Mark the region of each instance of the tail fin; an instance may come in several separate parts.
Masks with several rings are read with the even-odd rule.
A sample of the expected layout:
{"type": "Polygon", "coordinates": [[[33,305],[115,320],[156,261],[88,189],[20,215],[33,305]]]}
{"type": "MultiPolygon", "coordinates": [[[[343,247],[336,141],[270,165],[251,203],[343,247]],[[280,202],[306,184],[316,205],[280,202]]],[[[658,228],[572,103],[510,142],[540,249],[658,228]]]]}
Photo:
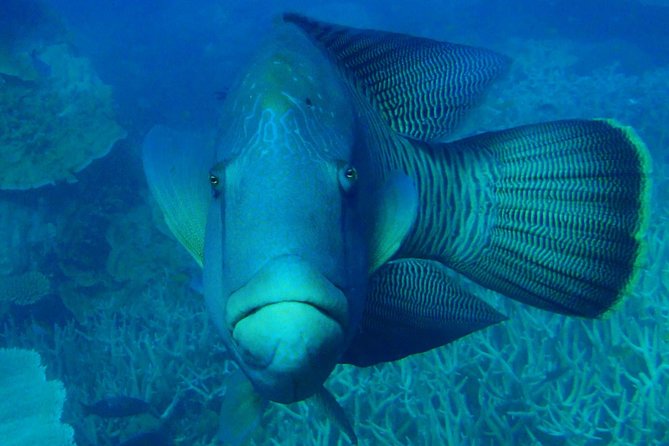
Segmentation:
{"type": "Polygon", "coordinates": [[[560,313],[590,317],[601,315],[627,293],[637,274],[642,251],[642,236],[647,225],[649,193],[649,156],[644,145],[632,130],[609,120],[570,120],[545,123],[484,134],[434,148],[437,163],[445,169],[443,186],[429,186],[422,180],[423,195],[438,201],[439,194],[447,197],[445,205],[430,204],[426,198],[420,201],[425,207],[422,226],[435,228],[436,215],[441,215],[441,234],[434,228],[429,236],[418,234],[413,238],[424,244],[406,249],[412,255],[435,257],[484,286],[528,304],[560,313]],[[456,210],[450,214],[442,210],[450,204],[456,210]],[[424,243],[431,237],[438,240],[429,246],[424,243]]]}
{"type": "Polygon", "coordinates": [[[499,176],[495,184],[496,213],[487,248],[467,273],[478,281],[515,299],[556,312],[591,317],[597,316],[607,310],[627,292],[636,277],[642,248],[642,237],[647,225],[649,193],[649,156],[644,145],[632,130],[610,121],[562,121],[518,128],[473,138],[463,143],[487,147],[494,153],[499,169],[499,176]]]}

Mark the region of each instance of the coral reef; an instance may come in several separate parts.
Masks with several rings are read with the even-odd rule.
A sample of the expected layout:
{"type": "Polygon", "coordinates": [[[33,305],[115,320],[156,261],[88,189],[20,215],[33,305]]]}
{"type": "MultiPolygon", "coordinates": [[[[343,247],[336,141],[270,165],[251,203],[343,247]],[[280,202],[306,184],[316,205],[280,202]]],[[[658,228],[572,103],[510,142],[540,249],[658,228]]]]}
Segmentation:
{"type": "Polygon", "coordinates": [[[5,80],[0,92],[0,189],[30,189],[61,181],[74,181],[74,174],[87,166],[90,162],[107,154],[116,141],[124,137],[125,133],[115,122],[110,89],[99,80],[86,59],[74,56],[66,44],[45,46],[35,57],[48,68],[49,73],[34,82],[5,80]]]}
{"type": "Polygon", "coordinates": [[[151,208],[141,205],[124,211],[123,213],[97,214],[92,208],[84,208],[86,219],[78,212],[69,217],[79,223],[70,226],[66,238],[59,247],[60,256],[59,269],[67,279],[59,283],[58,290],[63,302],[79,321],[83,321],[103,308],[109,311],[123,309],[157,281],[163,281],[165,276],[171,277],[173,283],[182,286],[190,280],[189,269],[194,267],[186,254],[177,249],[176,242],[150,227],[147,223],[153,219],[151,208]],[[88,237],[80,236],[88,233],[88,237]]]}

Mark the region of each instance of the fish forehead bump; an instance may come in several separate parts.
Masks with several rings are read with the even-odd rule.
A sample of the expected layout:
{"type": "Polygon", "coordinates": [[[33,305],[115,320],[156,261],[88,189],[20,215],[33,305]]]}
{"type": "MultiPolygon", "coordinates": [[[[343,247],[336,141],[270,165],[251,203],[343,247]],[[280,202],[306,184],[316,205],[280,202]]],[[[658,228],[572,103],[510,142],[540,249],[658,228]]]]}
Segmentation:
{"type": "Polygon", "coordinates": [[[222,141],[219,147],[218,160],[224,160],[239,156],[243,151],[255,149],[258,155],[273,149],[287,153],[292,149],[300,155],[309,154],[313,157],[329,159],[349,159],[353,138],[354,116],[348,90],[336,68],[301,32],[290,25],[283,24],[278,26],[250,63],[226,99],[220,121],[222,141]]]}

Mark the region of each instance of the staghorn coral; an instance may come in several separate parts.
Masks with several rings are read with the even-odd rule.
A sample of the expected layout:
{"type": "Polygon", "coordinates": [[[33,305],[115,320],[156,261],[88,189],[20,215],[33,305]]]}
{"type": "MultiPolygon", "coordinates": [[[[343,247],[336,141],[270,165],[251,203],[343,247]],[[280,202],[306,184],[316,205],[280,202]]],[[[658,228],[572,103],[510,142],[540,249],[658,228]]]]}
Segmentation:
{"type": "Polygon", "coordinates": [[[74,56],[66,45],[50,45],[39,54],[39,59],[50,67],[50,76],[37,82],[5,82],[0,90],[0,189],[30,189],[61,181],[74,181],[74,174],[87,166],[90,162],[107,154],[116,141],[124,137],[125,133],[113,119],[111,90],[99,80],[86,59],[74,56]]]}

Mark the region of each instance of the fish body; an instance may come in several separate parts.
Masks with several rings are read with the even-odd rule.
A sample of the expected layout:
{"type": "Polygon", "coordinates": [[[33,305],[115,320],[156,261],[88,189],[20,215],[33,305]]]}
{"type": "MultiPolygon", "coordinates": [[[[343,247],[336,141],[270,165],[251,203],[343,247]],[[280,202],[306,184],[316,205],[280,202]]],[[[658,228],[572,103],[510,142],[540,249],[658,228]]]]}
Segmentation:
{"type": "MultiPolygon", "coordinates": [[[[143,158],[148,182],[171,230],[202,267],[207,307],[235,361],[251,385],[236,388],[256,392],[260,398],[286,404],[315,396],[335,418],[343,416],[324,393],[323,383],[339,361],[365,367],[433,349],[506,318],[461,285],[463,277],[522,302],[564,314],[596,318],[627,293],[637,274],[648,204],[648,158],[645,147],[632,130],[606,120],[573,120],[538,124],[442,143],[492,82],[505,72],[509,59],[492,51],[386,32],[352,29],[286,13],[280,26],[225,97],[218,140],[213,144],[188,133],[157,126],[146,136],[143,158]]],[[[240,424],[220,430],[231,444],[242,444],[264,405],[256,399],[240,424]]],[[[231,401],[244,400],[232,388],[231,401]]]]}

